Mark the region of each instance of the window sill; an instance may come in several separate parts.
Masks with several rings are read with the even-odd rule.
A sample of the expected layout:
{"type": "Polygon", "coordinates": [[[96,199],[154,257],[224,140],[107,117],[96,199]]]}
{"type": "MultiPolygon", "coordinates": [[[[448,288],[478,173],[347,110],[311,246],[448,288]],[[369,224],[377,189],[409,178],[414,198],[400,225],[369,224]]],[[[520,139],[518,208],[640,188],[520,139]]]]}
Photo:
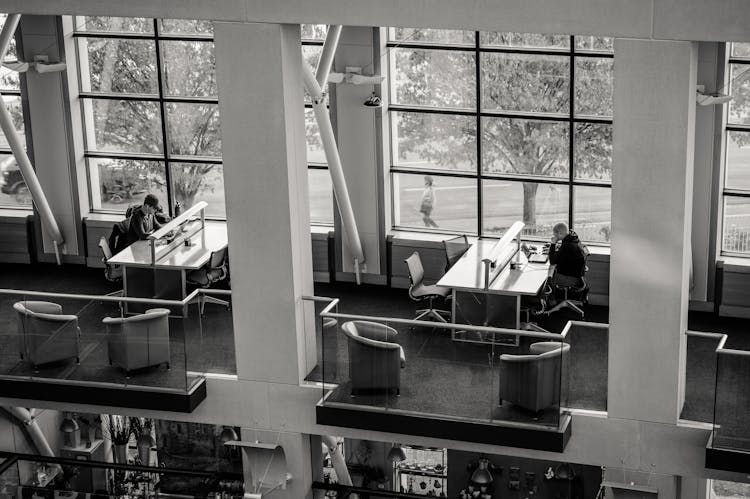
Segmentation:
{"type": "Polygon", "coordinates": [[[750,273],[750,257],[724,256],[720,256],[717,260],[717,264],[727,271],[742,273],[750,273]]]}
{"type": "Polygon", "coordinates": [[[11,219],[15,218],[20,219],[25,219],[34,214],[33,213],[33,209],[26,209],[4,208],[0,208],[0,218],[11,219]]]}

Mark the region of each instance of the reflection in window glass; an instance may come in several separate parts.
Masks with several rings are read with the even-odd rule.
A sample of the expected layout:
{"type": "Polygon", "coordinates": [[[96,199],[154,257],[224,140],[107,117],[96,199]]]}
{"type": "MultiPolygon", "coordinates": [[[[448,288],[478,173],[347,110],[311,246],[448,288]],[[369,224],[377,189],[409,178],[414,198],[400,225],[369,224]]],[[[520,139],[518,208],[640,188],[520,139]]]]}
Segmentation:
{"type": "Polygon", "coordinates": [[[175,155],[204,156],[221,157],[221,141],[219,123],[219,112],[217,104],[207,104],[175,103],[171,102],[166,105],[167,113],[168,133],[170,144],[170,152],[175,155]]]}
{"type": "MultiPolygon", "coordinates": [[[[14,126],[21,138],[25,135],[23,113],[22,100],[20,96],[4,95],[3,97],[3,101],[10,114],[14,124],[14,126]]],[[[0,131],[0,149],[9,149],[9,145],[5,136],[5,134],[0,131]]]]}
{"type": "Polygon", "coordinates": [[[205,210],[206,217],[217,218],[226,218],[224,187],[223,168],[221,164],[179,163],[170,163],[171,172],[172,192],[175,202],[179,202],[184,207],[189,207],[201,201],[209,203],[205,210]]]}
{"type": "Polygon", "coordinates": [[[558,113],[567,113],[569,108],[569,58],[565,56],[556,56],[529,54],[483,53],[481,59],[482,105],[484,109],[493,110],[558,113]]]}
{"type": "Polygon", "coordinates": [[[93,16],[75,16],[75,31],[82,31],[109,32],[136,33],[153,33],[153,20],[145,18],[117,17],[93,16]]]}
{"type": "Polygon", "coordinates": [[[124,213],[128,206],[132,204],[141,204],[147,193],[152,193],[158,197],[162,206],[167,202],[164,164],[156,161],[125,160],[98,158],[88,158],[88,162],[94,206],[99,209],[124,213]]]}
{"type": "Polygon", "coordinates": [[[725,187],[729,189],[735,189],[750,190],[750,133],[746,132],[732,131],[727,131],[726,146],[725,187]]]}
{"type": "Polygon", "coordinates": [[[164,68],[164,79],[165,91],[167,95],[204,97],[217,96],[214,51],[214,43],[198,41],[161,41],[161,45],[164,68]]]}
{"type": "Polygon", "coordinates": [[[327,33],[327,25],[323,24],[301,24],[301,40],[317,40],[324,41],[327,33]]]}
{"type": "Polygon", "coordinates": [[[468,108],[476,106],[476,90],[473,80],[475,55],[469,52],[393,48],[390,53],[393,69],[391,73],[391,84],[395,103],[409,105],[439,107],[468,108]]]}
{"type": "Polygon", "coordinates": [[[730,45],[732,46],[731,55],[734,57],[750,57],[750,43],[739,43],[735,42],[730,45]]]}
{"type": "MultiPolygon", "coordinates": [[[[4,90],[19,91],[20,89],[20,82],[19,73],[16,72],[4,67],[0,66],[0,89],[4,90]]],[[[17,59],[15,38],[11,38],[7,53],[5,59],[7,61],[13,61],[17,59]]],[[[7,19],[7,14],[3,13],[0,13],[0,26],[4,25],[7,19]]]]}
{"type": "Polygon", "coordinates": [[[501,234],[515,222],[521,220],[525,223],[523,234],[528,237],[539,237],[548,238],[555,223],[568,221],[568,204],[569,190],[567,184],[543,184],[531,182],[516,182],[504,180],[486,180],[482,182],[483,202],[483,232],[490,234],[501,234]]]}
{"type": "Polygon", "coordinates": [[[306,142],[307,163],[325,164],[327,161],[325,153],[320,135],[319,128],[312,109],[306,107],[305,112],[306,142]]]}
{"type": "Polygon", "coordinates": [[[28,188],[21,174],[14,157],[9,154],[0,154],[0,206],[23,208],[30,208],[32,201],[28,188]]]}
{"type": "Polygon", "coordinates": [[[612,175],[612,166],[613,128],[612,124],[588,123],[575,123],[575,152],[574,156],[575,166],[575,177],[578,179],[611,181],[612,175]]]}
{"type": "Polygon", "coordinates": [[[404,112],[393,112],[391,117],[393,128],[393,165],[418,168],[476,171],[476,118],[468,116],[404,112]]]}
{"type": "Polygon", "coordinates": [[[159,22],[159,28],[160,34],[167,34],[171,35],[180,34],[184,34],[193,36],[198,35],[213,36],[213,22],[206,20],[167,19],[161,19],[159,22]]]}
{"type": "Polygon", "coordinates": [[[750,103],[750,64],[730,64],[730,88],[729,92],[734,98],[730,101],[728,122],[736,124],[750,124],[750,106],[747,105],[750,103]]]}
{"type": "Polygon", "coordinates": [[[310,223],[333,225],[334,211],[332,189],[332,184],[329,172],[324,169],[308,169],[308,185],[309,191],[310,223]]]}
{"type": "Polygon", "coordinates": [[[117,93],[128,94],[158,94],[158,79],[156,73],[156,58],[154,42],[149,40],[137,40],[87,37],[79,37],[78,41],[81,60],[81,91],[86,92],[117,93]]]}
{"type": "Polygon", "coordinates": [[[484,173],[496,173],[534,175],[550,177],[568,177],[568,124],[548,121],[502,118],[483,118],[483,140],[482,149],[484,173]]]}
{"type": "Polygon", "coordinates": [[[750,254],[750,198],[735,196],[728,196],[724,195],[724,216],[722,244],[722,250],[730,252],[750,254]]]}
{"type": "Polygon", "coordinates": [[[577,50],[593,51],[612,52],[614,48],[613,46],[614,38],[610,37],[594,36],[575,36],[575,46],[577,50]]]}
{"type": "Polygon", "coordinates": [[[587,58],[576,58],[575,65],[575,110],[577,115],[602,116],[612,116],[613,96],[613,58],[606,58],[585,57],[587,58]]]}
{"type": "Polygon", "coordinates": [[[158,103],[152,102],[140,101],[101,99],[84,99],[83,104],[87,130],[87,150],[98,151],[141,153],[162,153],[161,118],[158,103]]]}
{"type": "Polygon", "coordinates": [[[611,236],[611,188],[605,187],[574,186],[574,214],[573,227],[581,240],[588,241],[609,243],[611,236]]]}
{"type": "Polygon", "coordinates": [[[482,46],[514,47],[525,48],[548,48],[552,49],[559,48],[565,49],[569,47],[570,43],[570,37],[566,35],[526,33],[498,32],[482,32],[480,35],[480,42],[482,46]]]}
{"type": "Polygon", "coordinates": [[[477,220],[477,196],[476,179],[466,178],[394,173],[392,174],[394,202],[394,226],[408,228],[434,229],[461,232],[472,232],[476,230],[477,220]],[[431,190],[427,185],[426,176],[432,179],[431,190]]]}
{"type": "Polygon", "coordinates": [[[475,31],[450,30],[421,28],[391,28],[388,30],[389,40],[393,41],[419,43],[430,43],[456,45],[464,45],[473,46],[475,43],[475,31]]]}

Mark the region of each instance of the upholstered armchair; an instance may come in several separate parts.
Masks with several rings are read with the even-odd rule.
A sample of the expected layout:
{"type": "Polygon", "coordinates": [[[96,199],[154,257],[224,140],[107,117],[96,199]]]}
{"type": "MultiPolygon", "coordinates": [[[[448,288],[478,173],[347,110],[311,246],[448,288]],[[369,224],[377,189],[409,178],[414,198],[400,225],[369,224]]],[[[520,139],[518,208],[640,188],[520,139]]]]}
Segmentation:
{"type": "Polygon", "coordinates": [[[396,343],[398,332],[394,329],[383,324],[366,321],[350,321],[343,324],[341,328],[348,341],[350,379],[353,395],[363,391],[371,391],[378,390],[400,392],[400,370],[405,367],[405,357],[402,347],[396,343]]]}
{"type": "Polygon", "coordinates": [[[119,366],[125,370],[127,375],[133,370],[165,363],[169,369],[170,355],[169,324],[168,317],[171,310],[163,308],[148,309],[142,314],[128,317],[104,318],[102,322],[107,326],[107,332],[109,359],[110,364],[119,366]]]}
{"type": "Polygon", "coordinates": [[[35,369],[39,365],[75,357],[79,362],[79,340],[80,332],[77,315],[63,315],[61,305],[55,303],[43,301],[21,301],[15,303],[13,307],[17,314],[21,358],[31,362],[35,369]]]}
{"type": "Polygon", "coordinates": [[[529,355],[504,354],[500,356],[500,404],[504,400],[531,411],[537,412],[559,404],[561,399],[561,389],[563,397],[567,396],[567,358],[570,348],[569,344],[552,341],[547,342],[538,342],[529,346],[529,355]]]}

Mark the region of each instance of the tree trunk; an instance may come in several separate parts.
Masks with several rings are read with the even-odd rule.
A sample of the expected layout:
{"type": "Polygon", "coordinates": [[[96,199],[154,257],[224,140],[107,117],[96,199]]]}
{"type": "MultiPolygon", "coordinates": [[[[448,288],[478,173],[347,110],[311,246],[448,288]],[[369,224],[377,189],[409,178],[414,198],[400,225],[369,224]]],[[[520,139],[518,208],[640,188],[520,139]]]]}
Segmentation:
{"type": "Polygon", "coordinates": [[[536,205],[535,200],[539,184],[537,183],[523,182],[523,193],[524,197],[523,202],[523,221],[526,226],[524,232],[527,233],[532,230],[536,225],[536,205]]]}

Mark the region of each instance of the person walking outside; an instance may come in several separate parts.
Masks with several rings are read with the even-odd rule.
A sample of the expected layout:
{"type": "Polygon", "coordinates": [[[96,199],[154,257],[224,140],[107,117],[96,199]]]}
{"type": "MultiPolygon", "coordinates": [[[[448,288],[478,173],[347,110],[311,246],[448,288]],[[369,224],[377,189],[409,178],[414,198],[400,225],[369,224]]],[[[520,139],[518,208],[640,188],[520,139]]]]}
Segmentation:
{"type": "Polygon", "coordinates": [[[435,193],[433,187],[433,178],[428,175],[424,175],[424,181],[425,187],[422,194],[419,211],[422,215],[422,219],[426,227],[433,227],[438,228],[438,226],[431,217],[432,212],[435,204],[435,193]]]}

